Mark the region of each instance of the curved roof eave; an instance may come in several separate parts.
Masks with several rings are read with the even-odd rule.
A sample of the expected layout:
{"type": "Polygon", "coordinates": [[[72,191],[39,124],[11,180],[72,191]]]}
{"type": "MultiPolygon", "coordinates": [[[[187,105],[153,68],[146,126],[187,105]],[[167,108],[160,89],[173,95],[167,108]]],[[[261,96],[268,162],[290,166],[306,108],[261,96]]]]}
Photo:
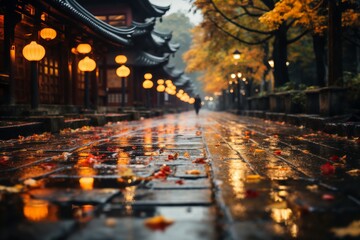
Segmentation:
{"type": "Polygon", "coordinates": [[[66,13],[71,15],[74,19],[78,20],[95,32],[100,35],[107,38],[115,43],[119,43],[123,45],[131,45],[131,39],[130,41],[131,36],[135,30],[135,27],[127,28],[116,28],[98,19],[86,10],[74,0],[48,0],[55,5],[57,10],[61,9],[65,11],[66,13]]]}
{"type": "Polygon", "coordinates": [[[156,30],[154,30],[153,33],[158,36],[168,41],[170,41],[172,37],[172,31],[171,31],[167,33],[156,30]]]}
{"type": "Polygon", "coordinates": [[[184,72],[185,71],[177,69],[173,66],[171,66],[165,65],[163,68],[166,73],[171,77],[175,79],[179,78],[184,72]]]}
{"type": "Polygon", "coordinates": [[[165,55],[161,57],[155,56],[149,53],[142,51],[130,51],[124,54],[127,56],[128,56],[128,60],[127,64],[130,66],[155,66],[165,64],[169,61],[169,54],[165,54],[165,55]]]}
{"type": "Polygon", "coordinates": [[[158,6],[153,4],[148,1],[150,0],[137,0],[138,4],[144,9],[145,13],[146,11],[149,15],[146,17],[161,17],[170,9],[170,5],[168,6],[158,6]]]}
{"type": "Polygon", "coordinates": [[[156,21],[156,19],[154,18],[149,18],[149,21],[144,22],[142,23],[134,21],[132,21],[132,26],[134,26],[135,27],[134,36],[138,36],[146,34],[152,31],[154,28],[156,21]]]}

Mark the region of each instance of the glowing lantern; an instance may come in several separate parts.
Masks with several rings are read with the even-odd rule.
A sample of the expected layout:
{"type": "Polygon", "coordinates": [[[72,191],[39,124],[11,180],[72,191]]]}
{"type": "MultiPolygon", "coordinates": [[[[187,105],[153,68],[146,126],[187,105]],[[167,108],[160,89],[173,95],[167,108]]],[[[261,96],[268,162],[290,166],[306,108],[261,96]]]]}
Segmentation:
{"type": "Polygon", "coordinates": [[[173,85],[172,80],[169,79],[165,81],[165,84],[168,85],[172,85],[172,83],[173,85]]]}
{"type": "Polygon", "coordinates": [[[195,100],[194,98],[190,98],[188,102],[190,103],[188,104],[194,104],[195,100]]]}
{"type": "Polygon", "coordinates": [[[143,88],[148,89],[152,88],[153,86],[153,82],[147,79],[147,81],[146,79],[143,83],[143,88]]]}
{"type": "Polygon", "coordinates": [[[165,90],[165,86],[163,85],[158,85],[157,87],[157,91],[160,92],[164,92],[165,90]]]}
{"type": "Polygon", "coordinates": [[[84,43],[80,44],[79,44],[76,49],[77,51],[78,52],[82,54],[86,54],[91,52],[92,48],[90,44],[84,43]]]}
{"type": "Polygon", "coordinates": [[[96,62],[92,59],[87,56],[83,59],[79,61],[78,66],[80,70],[80,71],[89,72],[93,71],[96,67],[96,62]]]}
{"type": "Polygon", "coordinates": [[[117,68],[116,72],[117,76],[122,77],[128,77],[130,74],[130,69],[124,65],[120,66],[119,68],[117,68]]]}
{"type": "Polygon", "coordinates": [[[178,92],[178,93],[183,94],[184,92],[184,90],[180,89],[178,92]]]}
{"type": "Polygon", "coordinates": [[[47,40],[51,40],[55,39],[56,35],[57,37],[57,33],[54,29],[50,28],[44,28],[40,31],[40,35],[43,39],[47,40]]]}
{"type": "Polygon", "coordinates": [[[236,50],[233,52],[233,58],[236,60],[240,59],[241,55],[240,51],[236,50]]]}
{"type": "Polygon", "coordinates": [[[79,179],[79,181],[81,189],[86,190],[91,190],[93,189],[94,179],[95,178],[89,177],[83,177],[79,179]]]}
{"type": "Polygon", "coordinates": [[[162,79],[158,79],[157,82],[158,85],[163,85],[164,84],[164,80],[162,79]]]}
{"type": "Polygon", "coordinates": [[[25,201],[24,204],[23,212],[25,217],[29,220],[35,222],[43,220],[47,217],[49,212],[48,209],[48,202],[44,200],[36,199],[32,199],[25,201]]]}
{"type": "Polygon", "coordinates": [[[145,79],[148,80],[152,78],[152,74],[150,73],[146,73],[144,76],[145,79]]]}
{"type": "Polygon", "coordinates": [[[32,42],[24,47],[22,52],[25,58],[29,61],[39,61],[44,57],[46,52],[44,47],[36,43],[36,41],[30,41],[32,42]]]}
{"type": "Polygon", "coordinates": [[[115,57],[115,62],[119,64],[125,64],[127,61],[127,57],[124,55],[119,55],[115,57]]]}

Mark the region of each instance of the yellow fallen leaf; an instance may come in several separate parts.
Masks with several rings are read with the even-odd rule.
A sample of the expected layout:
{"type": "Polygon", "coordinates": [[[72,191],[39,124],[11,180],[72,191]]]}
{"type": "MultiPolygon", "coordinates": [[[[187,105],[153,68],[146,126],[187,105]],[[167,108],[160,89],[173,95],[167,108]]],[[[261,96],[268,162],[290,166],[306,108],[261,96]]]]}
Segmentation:
{"type": "Polygon", "coordinates": [[[166,228],[174,223],[174,220],[165,218],[164,216],[158,215],[160,216],[156,216],[146,219],[144,223],[145,225],[146,226],[152,230],[159,230],[164,231],[166,228]]]}
{"type": "Polygon", "coordinates": [[[357,237],[360,236],[360,220],[356,220],[358,221],[354,221],[349,225],[345,227],[339,228],[332,228],[331,230],[336,236],[341,238],[347,236],[353,237],[357,237]]]}
{"type": "Polygon", "coordinates": [[[186,151],[184,154],[185,159],[186,158],[190,158],[190,156],[189,152],[186,151]]]}
{"type": "Polygon", "coordinates": [[[348,174],[352,176],[359,176],[360,174],[360,169],[353,169],[346,172],[348,173],[348,174]]]}
{"type": "Polygon", "coordinates": [[[195,175],[200,175],[201,172],[200,171],[196,169],[194,169],[186,171],[186,174],[195,175]]]}
{"type": "Polygon", "coordinates": [[[305,154],[308,154],[311,153],[307,150],[303,150],[301,151],[305,154]]]}
{"type": "Polygon", "coordinates": [[[246,178],[247,180],[252,181],[257,180],[261,180],[262,177],[259,175],[255,174],[253,175],[247,175],[246,178]]]}

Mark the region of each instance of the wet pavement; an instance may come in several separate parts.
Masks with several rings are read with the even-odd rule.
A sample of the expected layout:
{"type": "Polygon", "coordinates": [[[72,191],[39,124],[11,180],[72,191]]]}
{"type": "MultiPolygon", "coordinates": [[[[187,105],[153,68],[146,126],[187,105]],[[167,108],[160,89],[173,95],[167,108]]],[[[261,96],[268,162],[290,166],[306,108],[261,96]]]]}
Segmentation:
{"type": "Polygon", "coordinates": [[[198,117],[191,112],[137,121],[110,123],[103,127],[85,127],[78,129],[65,129],[59,134],[41,134],[0,142],[0,239],[185,239],[333,239],[346,238],[355,239],[360,237],[360,141],[311,131],[305,128],[253,118],[236,116],[231,114],[202,111],[198,117]]]}

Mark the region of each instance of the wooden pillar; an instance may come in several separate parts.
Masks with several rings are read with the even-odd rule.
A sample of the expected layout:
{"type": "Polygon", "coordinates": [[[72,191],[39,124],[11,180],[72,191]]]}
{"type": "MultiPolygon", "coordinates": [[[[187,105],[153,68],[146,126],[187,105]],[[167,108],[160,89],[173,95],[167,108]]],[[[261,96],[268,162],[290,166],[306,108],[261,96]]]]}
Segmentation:
{"type": "Polygon", "coordinates": [[[15,12],[15,5],[13,1],[9,1],[6,5],[6,8],[4,16],[4,57],[3,55],[4,61],[4,69],[8,77],[9,84],[8,86],[8,90],[6,94],[6,104],[13,105],[16,103],[15,87],[16,85],[14,76],[15,74],[15,47],[16,49],[15,42],[15,30],[16,24],[21,21],[21,16],[15,12]]]}

